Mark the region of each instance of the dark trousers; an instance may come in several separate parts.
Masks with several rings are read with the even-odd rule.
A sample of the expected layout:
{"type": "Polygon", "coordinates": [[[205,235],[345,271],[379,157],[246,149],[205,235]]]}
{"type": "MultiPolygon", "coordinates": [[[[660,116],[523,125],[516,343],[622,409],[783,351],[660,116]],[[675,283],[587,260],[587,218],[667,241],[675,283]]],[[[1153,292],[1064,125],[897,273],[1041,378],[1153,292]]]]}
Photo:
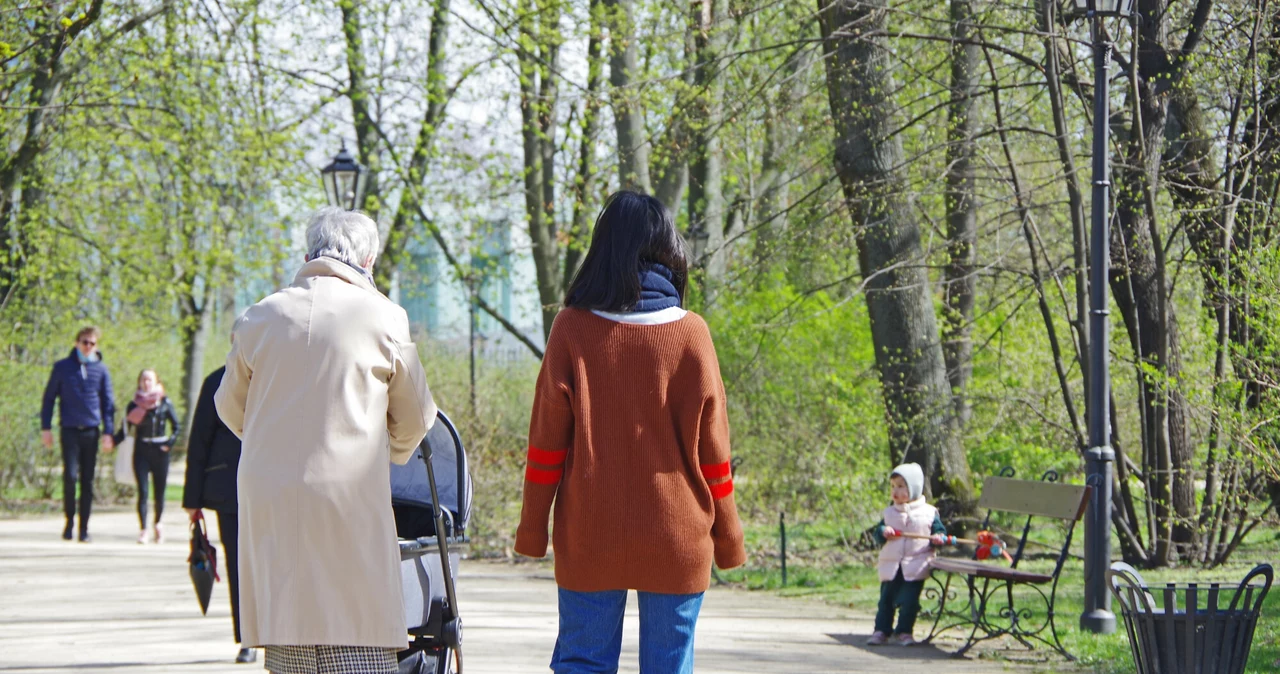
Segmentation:
{"type": "Polygon", "coordinates": [[[100,435],[99,428],[62,428],[60,436],[64,469],[63,473],[64,511],[69,523],[76,516],[76,485],[78,480],[80,487],[80,532],[86,532],[93,501],[93,486],[100,435]]]}
{"type": "Polygon", "coordinates": [[[912,633],[917,615],[920,607],[919,600],[924,584],[924,580],[906,581],[900,568],[893,580],[882,582],[880,599],[875,622],[875,631],[887,633],[912,633]],[[897,630],[892,629],[895,606],[898,610],[897,630]]]}
{"type": "Polygon", "coordinates": [[[165,492],[170,463],[170,453],[162,450],[161,445],[147,442],[136,442],[134,451],[133,464],[138,491],[138,513],[142,529],[147,527],[148,476],[150,476],[154,485],[155,501],[155,512],[154,521],[158,523],[162,516],[165,498],[165,492]]]}
{"type": "Polygon", "coordinates": [[[224,550],[224,564],[229,582],[230,599],[234,633],[236,642],[241,643],[239,612],[238,583],[238,514],[233,512],[229,513],[217,511],[219,534],[224,550]]]}

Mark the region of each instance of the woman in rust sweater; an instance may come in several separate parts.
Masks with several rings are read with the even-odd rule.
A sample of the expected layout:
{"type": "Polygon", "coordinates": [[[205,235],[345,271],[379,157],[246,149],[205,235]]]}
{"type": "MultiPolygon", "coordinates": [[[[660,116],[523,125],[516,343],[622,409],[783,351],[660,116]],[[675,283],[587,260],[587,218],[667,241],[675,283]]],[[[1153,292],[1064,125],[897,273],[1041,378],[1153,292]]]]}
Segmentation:
{"type": "Polygon", "coordinates": [[[555,674],[580,674],[617,671],[627,590],[638,590],[640,621],[640,671],[644,674],[685,674],[693,671],[694,628],[713,563],[725,570],[745,562],[742,533],[734,502],[725,394],[714,347],[705,321],[681,308],[686,284],[686,253],[669,211],[654,197],[623,191],[612,196],[597,220],[590,249],[553,324],[537,384],[531,421],[522,514],[514,548],[522,555],[544,557],[548,547],[548,523],[554,502],[553,544],[559,597],[559,634],[550,665],[555,674]]]}

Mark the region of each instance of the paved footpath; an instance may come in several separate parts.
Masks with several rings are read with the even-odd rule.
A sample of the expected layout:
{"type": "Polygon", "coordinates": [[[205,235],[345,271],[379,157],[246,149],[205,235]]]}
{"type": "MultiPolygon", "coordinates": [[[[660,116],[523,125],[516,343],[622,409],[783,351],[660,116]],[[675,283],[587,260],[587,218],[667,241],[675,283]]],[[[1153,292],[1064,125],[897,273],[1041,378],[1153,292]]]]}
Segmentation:
{"type": "MultiPolygon", "coordinates": [[[[232,639],[226,583],[217,584],[208,616],[200,615],[186,570],[187,538],[182,510],[171,503],[163,517],[170,540],[162,545],[137,545],[136,514],[125,511],[102,512],[93,516],[90,545],[61,541],[62,517],[0,519],[0,674],[80,671],[122,673],[240,673],[263,671],[260,664],[239,666],[231,662],[237,648],[232,639]]],[[[871,630],[871,617],[816,602],[776,598],[768,594],[716,588],[709,591],[698,627],[697,670],[699,674],[893,672],[928,672],[932,674],[975,674],[1004,670],[1000,663],[953,659],[931,647],[869,649],[861,645],[871,630]]],[[[556,630],[555,585],[546,566],[465,561],[457,584],[465,629],[465,664],[468,674],[514,674],[545,672],[556,630]]],[[[632,600],[624,640],[622,672],[636,673],[637,624],[632,600]]]]}

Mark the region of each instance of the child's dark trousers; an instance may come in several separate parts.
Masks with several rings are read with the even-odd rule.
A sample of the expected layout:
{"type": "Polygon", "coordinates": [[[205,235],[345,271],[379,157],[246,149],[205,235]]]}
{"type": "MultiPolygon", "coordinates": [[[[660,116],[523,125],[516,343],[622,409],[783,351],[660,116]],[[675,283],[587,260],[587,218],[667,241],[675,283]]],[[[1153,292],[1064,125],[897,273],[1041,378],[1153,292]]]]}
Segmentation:
{"type": "Polygon", "coordinates": [[[875,630],[886,634],[895,633],[912,633],[917,615],[920,607],[919,600],[924,584],[924,580],[906,581],[900,568],[894,579],[881,583],[881,594],[875,621],[875,630]],[[892,629],[895,606],[898,610],[897,630],[892,629]]]}

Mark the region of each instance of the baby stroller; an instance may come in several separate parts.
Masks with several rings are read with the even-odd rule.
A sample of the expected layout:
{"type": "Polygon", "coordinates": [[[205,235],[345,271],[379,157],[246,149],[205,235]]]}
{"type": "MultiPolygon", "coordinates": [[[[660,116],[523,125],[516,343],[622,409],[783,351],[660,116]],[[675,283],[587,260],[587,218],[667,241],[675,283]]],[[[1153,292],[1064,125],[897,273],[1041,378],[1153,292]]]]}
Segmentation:
{"type": "Polygon", "coordinates": [[[466,531],[471,511],[472,487],[465,450],[455,427],[443,412],[439,412],[436,422],[405,466],[391,465],[391,491],[401,558],[401,573],[406,621],[411,639],[410,647],[399,654],[400,674],[462,674],[460,646],[462,635],[454,582],[459,562],[457,546],[469,542],[466,531]]]}

